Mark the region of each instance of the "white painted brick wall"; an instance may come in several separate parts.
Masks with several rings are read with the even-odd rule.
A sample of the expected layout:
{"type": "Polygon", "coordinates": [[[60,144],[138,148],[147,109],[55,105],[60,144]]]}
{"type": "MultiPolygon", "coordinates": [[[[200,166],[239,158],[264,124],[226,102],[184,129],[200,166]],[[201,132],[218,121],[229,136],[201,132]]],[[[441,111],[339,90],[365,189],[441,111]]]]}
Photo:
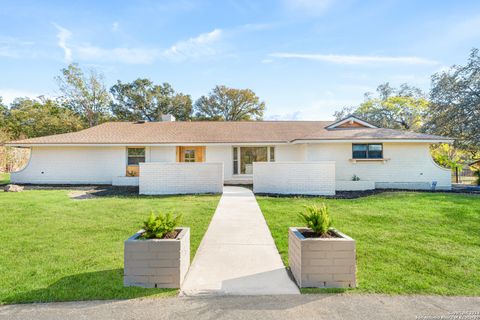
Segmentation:
{"type": "Polygon", "coordinates": [[[335,195],[335,161],[320,161],[318,162],[255,162],[253,165],[253,174],[254,192],[259,193],[294,194],[317,195],[335,195]]]}
{"type": "Polygon", "coordinates": [[[130,177],[124,176],[121,176],[117,177],[113,177],[112,184],[114,186],[138,186],[139,184],[139,178],[137,177],[130,177]]]}
{"type": "Polygon", "coordinates": [[[112,177],[125,175],[126,159],[125,147],[66,147],[32,147],[29,163],[22,170],[11,173],[11,179],[12,183],[53,184],[112,184],[112,177]]]}
{"type": "Polygon", "coordinates": [[[139,193],[148,195],[169,194],[184,194],[207,193],[221,193],[223,189],[223,163],[161,163],[161,162],[140,163],[139,189],[139,193]]]}
{"type": "Polygon", "coordinates": [[[336,183],[336,190],[339,191],[357,191],[370,190],[375,189],[375,182],[373,181],[364,181],[366,180],[355,181],[337,180],[336,183]]]}
{"type": "Polygon", "coordinates": [[[400,143],[396,142],[388,143],[383,143],[384,154],[384,158],[389,159],[385,162],[360,162],[354,163],[350,160],[352,157],[352,144],[347,142],[343,143],[311,144],[307,145],[307,161],[314,161],[331,160],[336,162],[336,179],[346,181],[351,180],[353,175],[357,175],[362,181],[374,181],[376,188],[401,188],[430,189],[432,181],[437,181],[437,189],[451,189],[451,170],[442,168],[435,164],[430,154],[428,143],[400,143]]]}

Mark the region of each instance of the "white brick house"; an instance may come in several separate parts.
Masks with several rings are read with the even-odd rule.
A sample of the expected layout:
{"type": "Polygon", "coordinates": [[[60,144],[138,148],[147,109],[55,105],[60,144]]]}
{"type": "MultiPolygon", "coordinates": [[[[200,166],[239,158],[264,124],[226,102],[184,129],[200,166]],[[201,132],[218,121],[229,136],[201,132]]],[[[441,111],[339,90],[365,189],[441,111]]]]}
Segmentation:
{"type": "Polygon", "coordinates": [[[103,184],[126,185],[150,184],[150,190],[146,193],[187,193],[195,191],[216,191],[220,184],[253,184],[256,192],[331,194],[338,190],[360,190],[378,188],[424,189],[451,189],[450,171],[436,165],[430,156],[429,147],[432,143],[452,142],[451,138],[380,128],[351,116],[340,121],[262,121],[228,122],[110,122],[78,132],[29,139],[11,142],[9,146],[31,148],[31,158],[26,167],[10,175],[12,183],[35,184],[103,184]],[[212,166],[191,166],[197,162],[216,164],[212,166]]]}

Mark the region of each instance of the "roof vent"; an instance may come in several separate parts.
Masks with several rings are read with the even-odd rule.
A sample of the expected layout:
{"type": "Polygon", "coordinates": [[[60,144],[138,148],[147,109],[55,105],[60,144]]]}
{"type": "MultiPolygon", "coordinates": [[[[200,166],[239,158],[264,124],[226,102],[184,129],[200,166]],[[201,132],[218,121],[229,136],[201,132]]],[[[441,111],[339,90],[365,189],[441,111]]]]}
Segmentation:
{"type": "Polygon", "coordinates": [[[170,114],[165,114],[164,116],[162,113],[161,117],[161,121],[172,122],[176,121],[176,120],[174,116],[170,114]]]}

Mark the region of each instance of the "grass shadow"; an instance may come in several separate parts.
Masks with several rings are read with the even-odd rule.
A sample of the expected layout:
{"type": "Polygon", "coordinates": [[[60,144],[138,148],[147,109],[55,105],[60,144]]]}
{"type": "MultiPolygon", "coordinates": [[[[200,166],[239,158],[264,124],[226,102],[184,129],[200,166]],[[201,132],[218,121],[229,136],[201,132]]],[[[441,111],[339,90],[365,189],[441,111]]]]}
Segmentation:
{"type": "Polygon", "coordinates": [[[354,288],[300,288],[300,292],[303,294],[325,294],[330,293],[328,294],[339,293],[354,292],[354,288]]]}
{"type": "Polygon", "coordinates": [[[178,289],[150,289],[135,287],[123,287],[123,268],[118,269],[106,270],[82,273],[64,277],[46,287],[28,291],[19,292],[15,292],[0,301],[0,304],[29,303],[38,302],[77,301],[89,300],[126,299],[154,296],[160,297],[165,296],[173,296],[178,293],[178,289]]]}

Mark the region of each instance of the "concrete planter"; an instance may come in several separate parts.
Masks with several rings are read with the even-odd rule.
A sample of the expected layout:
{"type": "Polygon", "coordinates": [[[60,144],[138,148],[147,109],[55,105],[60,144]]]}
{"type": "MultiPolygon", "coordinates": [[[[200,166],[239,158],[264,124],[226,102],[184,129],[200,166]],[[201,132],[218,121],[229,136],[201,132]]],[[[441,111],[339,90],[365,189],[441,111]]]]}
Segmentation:
{"type": "Polygon", "coordinates": [[[151,288],[180,288],[186,274],[190,265],[190,228],[177,228],[181,231],[175,239],[153,239],[143,240],[139,239],[143,231],[141,230],[124,242],[124,286],[137,286],[151,288]]]}
{"type": "Polygon", "coordinates": [[[299,287],[310,287],[343,288],[356,287],[356,259],[355,240],[343,234],[336,230],[331,230],[339,236],[338,238],[305,238],[299,230],[304,230],[308,228],[291,227],[289,230],[289,260],[290,268],[299,287]]]}

